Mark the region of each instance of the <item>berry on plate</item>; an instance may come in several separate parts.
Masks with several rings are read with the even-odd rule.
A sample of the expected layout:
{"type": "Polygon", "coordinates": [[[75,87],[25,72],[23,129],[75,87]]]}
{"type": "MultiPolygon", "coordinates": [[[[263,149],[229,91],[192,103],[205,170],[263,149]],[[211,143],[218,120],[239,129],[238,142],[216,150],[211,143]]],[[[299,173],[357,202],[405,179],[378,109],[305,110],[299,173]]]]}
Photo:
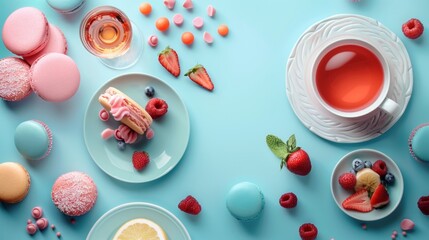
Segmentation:
{"type": "Polygon", "coordinates": [[[188,71],[185,75],[186,76],[188,76],[191,80],[207,90],[211,91],[214,89],[214,85],[211,80],[211,79],[204,66],[199,64],[197,64],[197,65],[190,69],[188,71]]]}
{"type": "Polygon", "coordinates": [[[294,193],[290,192],[282,195],[279,200],[280,205],[285,208],[292,208],[296,207],[297,203],[298,200],[296,195],[294,193]]]}
{"type": "Polygon", "coordinates": [[[199,203],[193,196],[189,195],[178,204],[178,208],[182,211],[192,215],[198,215],[201,211],[201,206],[199,203]]]}
{"type": "Polygon", "coordinates": [[[386,163],[382,160],[378,160],[376,161],[375,161],[372,167],[372,170],[379,174],[379,175],[382,179],[387,173],[388,169],[386,163]]]}
{"type": "Polygon", "coordinates": [[[423,196],[419,198],[418,203],[417,202],[418,207],[423,214],[425,215],[429,215],[429,196],[423,196]]]}
{"type": "Polygon", "coordinates": [[[360,159],[357,158],[353,160],[352,163],[352,167],[355,172],[357,172],[363,169],[364,167],[365,169],[365,165],[364,161],[363,161],[360,159]]]}
{"type": "Polygon", "coordinates": [[[180,75],[180,65],[178,55],[176,51],[168,46],[165,49],[160,52],[158,56],[158,60],[163,67],[174,76],[177,77],[180,75]]]}
{"type": "Polygon", "coordinates": [[[154,87],[150,86],[147,86],[145,89],[145,95],[150,98],[151,98],[155,95],[155,91],[154,87]]]}
{"type": "Polygon", "coordinates": [[[318,229],[317,228],[314,224],[310,223],[305,223],[301,225],[299,229],[299,233],[302,240],[312,240],[316,239],[318,233],[318,229]]]}
{"type": "Polygon", "coordinates": [[[405,36],[411,39],[416,39],[420,37],[423,34],[424,28],[423,24],[417,19],[413,18],[409,20],[402,25],[402,30],[405,36]]]}
{"type": "Polygon", "coordinates": [[[364,189],[361,190],[356,192],[351,195],[342,202],[342,205],[344,209],[357,211],[360,212],[368,212],[372,211],[373,207],[372,207],[368,193],[368,191],[364,189]]]}
{"type": "Polygon", "coordinates": [[[376,189],[371,197],[370,201],[373,208],[379,208],[384,206],[388,204],[390,201],[389,195],[386,188],[385,189],[384,185],[380,184],[376,189]]]}
{"type": "Polygon", "coordinates": [[[135,169],[136,169],[139,171],[143,169],[148,165],[150,161],[148,153],[144,151],[135,151],[133,154],[132,158],[132,162],[135,169]]]}
{"type": "Polygon", "coordinates": [[[151,98],[146,105],[145,109],[153,119],[156,119],[166,114],[168,110],[168,105],[165,101],[165,100],[158,98],[151,98]]]}
{"type": "Polygon", "coordinates": [[[340,175],[339,180],[338,178],[339,183],[343,189],[348,190],[352,190],[355,188],[356,182],[356,177],[353,173],[347,172],[340,175]]]}
{"type": "Polygon", "coordinates": [[[393,174],[389,172],[385,175],[384,180],[384,182],[388,185],[393,185],[395,181],[395,178],[393,174]]]}
{"type": "Polygon", "coordinates": [[[286,165],[287,169],[293,173],[299,175],[304,176],[310,173],[312,167],[311,162],[309,156],[306,151],[297,146],[296,145],[296,139],[294,134],[290,136],[286,143],[285,143],[279,138],[273,135],[266,135],[266,142],[271,151],[278,157],[281,159],[281,163],[280,168],[283,168],[284,165],[286,165]]]}

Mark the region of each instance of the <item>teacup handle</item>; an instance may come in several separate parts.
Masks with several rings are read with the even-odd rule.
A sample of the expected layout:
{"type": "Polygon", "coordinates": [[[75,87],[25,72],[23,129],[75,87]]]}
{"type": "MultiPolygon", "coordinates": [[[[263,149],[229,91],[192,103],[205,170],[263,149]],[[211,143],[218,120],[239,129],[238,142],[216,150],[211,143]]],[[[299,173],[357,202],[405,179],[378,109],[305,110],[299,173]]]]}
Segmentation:
{"type": "Polygon", "coordinates": [[[392,100],[393,99],[387,98],[386,98],[380,106],[381,110],[382,110],[388,114],[392,116],[394,115],[399,108],[399,104],[392,100]]]}

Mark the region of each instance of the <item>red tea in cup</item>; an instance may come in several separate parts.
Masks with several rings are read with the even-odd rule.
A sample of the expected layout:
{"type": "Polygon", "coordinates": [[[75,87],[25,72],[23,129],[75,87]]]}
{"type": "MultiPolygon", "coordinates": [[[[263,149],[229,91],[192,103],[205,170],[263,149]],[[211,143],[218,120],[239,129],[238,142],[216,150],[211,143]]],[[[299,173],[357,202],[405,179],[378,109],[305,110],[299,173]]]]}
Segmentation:
{"type": "Polygon", "coordinates": [[[384,80],[384,71],[383,66],[377,55],[365,47],[354,44],[348,44],[336,47],[327,52],[321,59],[317,67],[315,75],[315,82],[318,93],[325,103],[337,110],[347,112],[352,112],[361,110],[367,108],[377,100],[383,88],[384,80]]]}

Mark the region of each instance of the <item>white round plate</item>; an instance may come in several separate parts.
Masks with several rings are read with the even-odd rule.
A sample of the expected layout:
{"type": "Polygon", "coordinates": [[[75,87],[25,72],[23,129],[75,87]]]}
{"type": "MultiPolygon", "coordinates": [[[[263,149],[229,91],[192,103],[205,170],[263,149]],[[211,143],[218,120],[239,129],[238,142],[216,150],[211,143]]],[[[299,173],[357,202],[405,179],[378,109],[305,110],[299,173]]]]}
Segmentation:
{"type": "Polygon", "coordinates": [[[340,209],[346,214],[355,219],[363,221],[375,221],[386,217],[392,213],[397,207],[402,199],[404,188],[403,178],[400,170],[394,161],[389,157],[383,153],[372,149],[358,149],[347,154],[339,160],[334,169],[331,176],[331,192],[334,200],[340,209]],[[389,204],[379,209],[374,209],[370,212],[364,213],[344,209],[342,206],[342,202],[354,192],[344,190],[338,182],[338,179],[341,174],[348,172],[352,169],[352,162],[355,158],[359,158],[362,160],[368,160],[373,163],[379,159],[384,160],[389,171],[395,176],[395,182],[392,186],[388,186],[387,188],[390,200],[389,204]]]}
{"type": "Polygon", "coordinates": [[[97,91],[91,99],[86,111],[84,119],[84,135],[85,143],[90,154],[95,163],[107,174],[117,179],[125,182],[136,183],[148,182],[159,178],[163,176],[173,169],[180,161],[187,147],[190,133],[190,125],[188,112],[182,100],[174,89],[164,82],[154,77],[148,75],[135,73],[137,74],[127,74],[116,77],[106,83],[97,91]],[[112,117],[106,122],[101,121],[99,117],[99,111],[103,108],[98,101],[98,97],[109,87],[114,87],[127,95],[144,107],[149,100],[144,93],[145,87],[150,85],[154,87],[155,91],[155,96],[165,100],[168,105],[168,112],[160,118],[154,120],[151,126],[155,134],[153,138],[149,140],[143,138],[140,142],[127,145],[124,151],[119,150],[116,139],[112,138],[106,140],[101,137],[101,133],[105,128],[116,129],[120,123],[116,121],[112,117]],[[134,169],[132,162],[132,156],[134,151],[146,151],[150,157],[150,163],[146,168],[141,171],[134,169]]]}
{"type": "Polygon", "coordinates": [[[381,135],[393,126],[403,114],[410,99],[412,91],[413,81],[412,66],[407,52],[403,44],[396,35],[376,20],[360,15],[341,14],[333,16],[316,23],[303,33],[292,50],[288,60],[286,74],[286,92],[290,103],[295,113],[302,123],[311,131],[321,137],[334,142],[345,143],[355,143],[370,140],[381,135]],[[363,119],[352,119],[340,118],[325,110],[321,106],[308,91],[307,82],[308,64],[312,54],[331,39],[341,37],[342,35],[353,36],[364,38],[386,56],[389,66],[391,78],[391,84],[387,96],[398,103],[399,109],[392,117],[380,110],[375,110],[367,117],[363,119]]]}
{"type": "Polygon", "coordinates": [[[185,227],[179,219],[167,210],[159,206],[150,203],[140,202],[135,202],[133,203],[129,203],[118,206],[110,210],[100,217],[93,226],[87,236],[86,240],[91,240],[112,239],[118,229],[126,222],[136,218],[145,218],[151,220],[159,225],[166,233],[169,239],[184,240],[191,240],[191,238],[185,227]]]}

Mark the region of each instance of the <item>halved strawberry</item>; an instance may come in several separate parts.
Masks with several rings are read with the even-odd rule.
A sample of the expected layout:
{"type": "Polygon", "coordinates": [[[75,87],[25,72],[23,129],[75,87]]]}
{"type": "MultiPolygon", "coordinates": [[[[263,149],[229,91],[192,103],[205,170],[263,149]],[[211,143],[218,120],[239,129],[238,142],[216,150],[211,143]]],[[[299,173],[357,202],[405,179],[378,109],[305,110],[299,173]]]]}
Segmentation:
{"type": "Polygon", "coordinates": [[[165,49],[159,53],[158,59],[161,65],[169,72],[174,76],[177,77],[180,75],[180,65],[178,55],[176,51],[168,46],[165,49]]]}
{"type": "Polygon", "coordinates": [[[211,79],[206,70],[205,67],[199,64],[197,64],[197,65],[190,69],[189,68],[188,72],[184,75],[187,76],[193,81],[202,87],[210,91],[211,91],[214,89],[214,85],[211,80],[211,79]]]}
{"type": "Polygon", "coordinates": [[[376,189],[373,194],[370,200],[371,204],[373,207],[374,208],[379,208],[384,206],[388,204],[390,201],[389,195],[384,185],[382,184],[380,184],[376,189]]]}
{"type": "Polygon", "coordinates": [[[342,202],[342,205],[344,209],[357,211],[360,212],[368,212],[372,211],[373,208],[371,204],[370,199],[368,195],[368,191],[364,189],[361,190],[356,192],[351,195],[342,202]]]}

